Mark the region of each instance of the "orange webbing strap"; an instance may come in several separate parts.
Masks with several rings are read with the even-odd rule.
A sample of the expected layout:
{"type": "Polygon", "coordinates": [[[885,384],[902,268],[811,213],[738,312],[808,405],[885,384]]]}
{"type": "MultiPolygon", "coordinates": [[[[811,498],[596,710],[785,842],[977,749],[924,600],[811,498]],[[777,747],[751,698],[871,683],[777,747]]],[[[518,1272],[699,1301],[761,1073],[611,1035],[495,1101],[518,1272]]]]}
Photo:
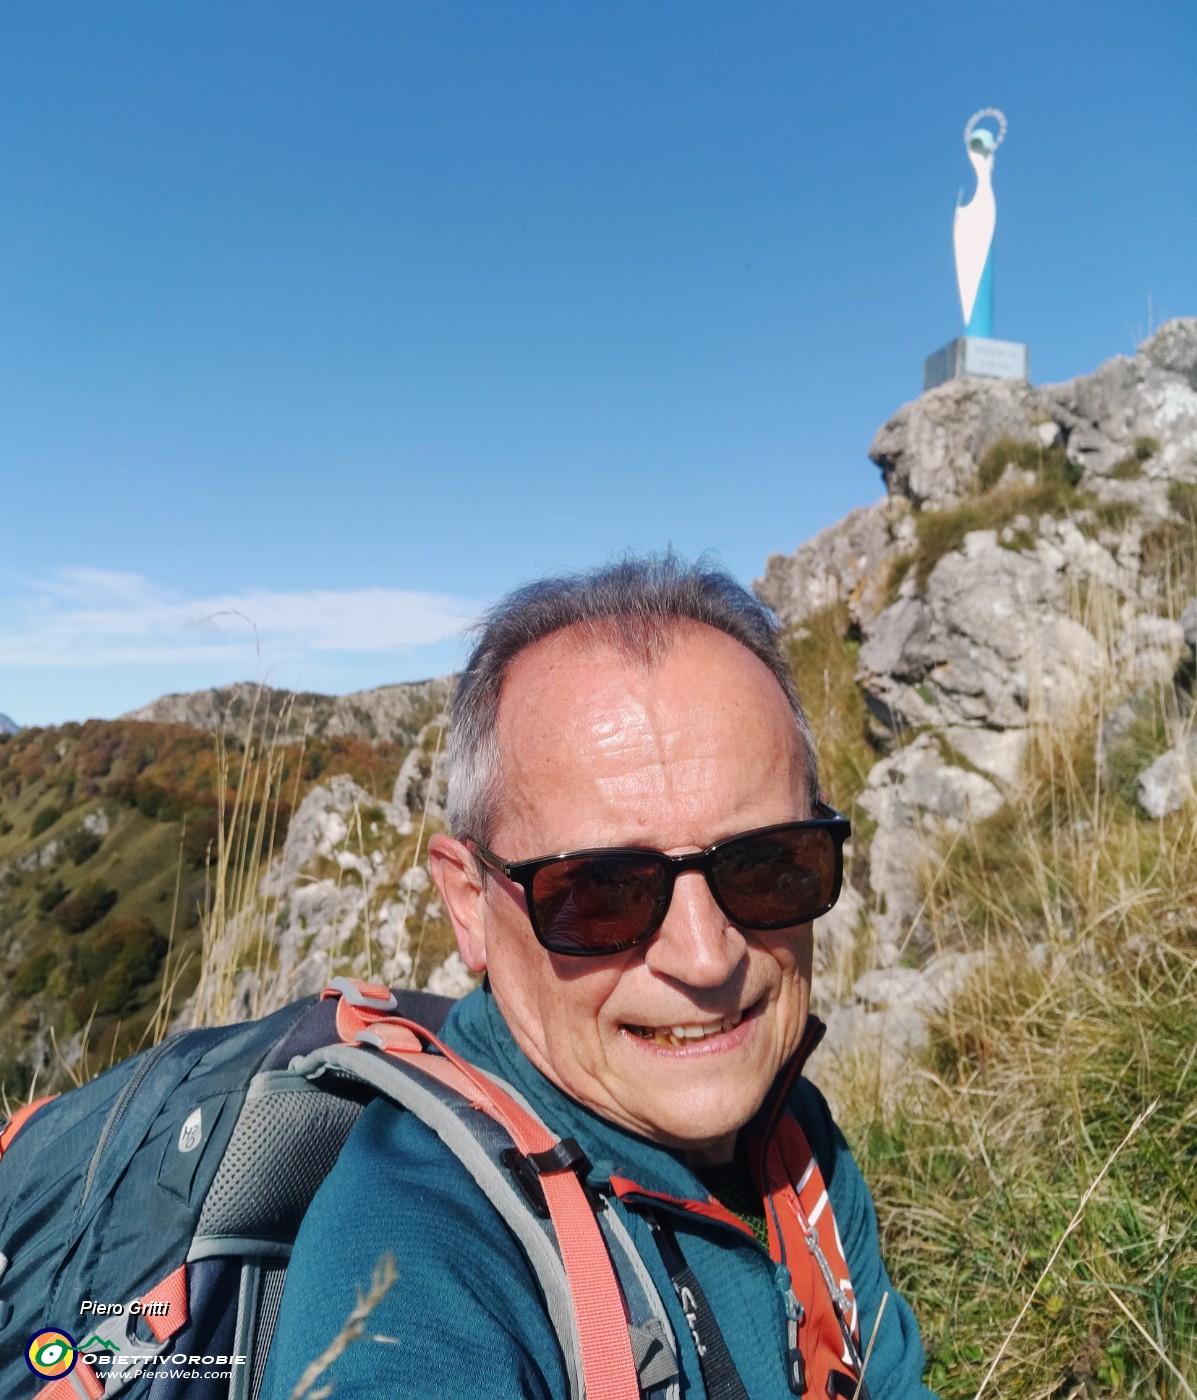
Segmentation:
{"type": "MultiPolygon", "coordinates": [[[[572,1297],[577,1324],[585,1395],[590,1400],[639,1400],[640,1390],[621,1291],[592,1207],[574,1170],[566,1167],[537,1174],[554,1225],[572,1297]]],[[[352,1005],[343,997],[337,1012],[337,1033],[351,1044],[364,1029],[387,1054],[408,1056],[407,1062],[451,1087],[502,1126],[524,1156],[546,1152],[560,1140],[482,1072],[462,1059],[425,1028],[391,1015],[377,1006],[352,1005]],[[438,1050],[439,1056],[418,1053],[421,1045],[438,1050]]],[[[386,988],[363,986],[359,990],[375,1004],[390,996],[386,988]]]]}
{"type": "Polygon", "coordinates": [[[189,1307],[186,1269],[185,1263],[139,1299],[141,1306],[141,1316],[158,1342],[164,1342],[183,1329],[189,1319],[189,1307]],[[161,1315],[145,1311],[147,1305],[163,1304],[167,1304],[165,1312],[161,1315]]]}
{"type": "Polygon", "coordinates": [[[104,1386],[90,1365],[80,1361],[68,1375],[54,1379],[38,1393],[38,1400],[100,1400],[104,1393],[104,1386]]]}
{"type": "Polygon", "coordinates": [[[18,1109],[9,1120],[0,1136],[0,1158],[9,1147],[19,1131],[33,1114],[40,1108],[51,1101],[56,1095],[49,1095],[31,1102],[18,1109]]]}
{"type": "Polygon", "coordinates": [[[834,1371],[846,1372],[855,1382],[860,1372],[859,1320],[852,1283],[822,1174],[804,1133],[790,1113],[781,1117],[763,1155],[763,1185],[766,1201],[771,1256],[789,1267],[796,1296],[807,1312],[802,1348],[811,1394],[833,1393],[827,1389],[834,1371]]]}
{"type": "MultiPolygon", "coordinates": [[[[184,1263],[140,1298],[141,1316],[157,1342],[164,1343],[184,1328],[189,1320],[189,1310],[186,1268],[184,1263]],[[166,1312],[162,1315],[143,1311],[148,1305],[157,1306],[166,1303],[166,1312]]],[[[104,1385],[88,1362],[80,1361],[68,1375],[55,1379],[38,1393],[38,1400],[99,1400],[105,1393],[104,1385]]],[[[151,1352],[144,1360],[154,1359],[151,1352]]]]}

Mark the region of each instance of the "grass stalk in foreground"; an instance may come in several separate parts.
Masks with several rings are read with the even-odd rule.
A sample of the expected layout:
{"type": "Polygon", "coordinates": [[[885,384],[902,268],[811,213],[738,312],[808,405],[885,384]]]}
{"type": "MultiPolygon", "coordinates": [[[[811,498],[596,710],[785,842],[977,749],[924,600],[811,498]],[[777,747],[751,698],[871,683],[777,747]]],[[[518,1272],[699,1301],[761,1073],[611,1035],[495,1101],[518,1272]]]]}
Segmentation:
{"type": "Polygon", "coordinates": [[[303,740],[297,748],[285,742],[293,701],[289,699],[266,732],[266,724],[257,724],[260,687],[248,714],[235,773],[226,735],[218,734],[217,835],[210,859],[205,908],[201,917],[202,947],[200,978],[190,1008],[192,1026],[217,1025],[261,1014],[264,969],[271,942],[272,905],[260,894],[260,886],[273,858],[288,768],[293,765],[296,790],[303,760],[303,740]],[[242,972],[253,967],[247,1008],[241,1001],[242,972]],[[234,795],[230,812],[228,798],[230,787],[234,795]]]}

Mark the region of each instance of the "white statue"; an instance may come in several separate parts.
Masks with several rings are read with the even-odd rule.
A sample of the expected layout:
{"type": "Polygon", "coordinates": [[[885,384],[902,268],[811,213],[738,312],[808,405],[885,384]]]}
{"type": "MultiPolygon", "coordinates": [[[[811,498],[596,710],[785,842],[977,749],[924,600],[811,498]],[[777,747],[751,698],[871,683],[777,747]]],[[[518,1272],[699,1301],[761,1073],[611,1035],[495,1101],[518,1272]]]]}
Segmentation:
{"type": "Polygon", "coordinates": [[[993,332],[993,245],[996,220],[996,205],[992,182],[994,156],[1006,133],[1007,125],[1005,115],[997,109],[982,109],[969,119],[964,132],[965,147],[977,178],[976,192],[967,204],[956,204],[953,232],[957,278],[966,335],[991,339],[993,332]],[[979,124],[986,119],[996,123],[996,131],[979,124]]]}

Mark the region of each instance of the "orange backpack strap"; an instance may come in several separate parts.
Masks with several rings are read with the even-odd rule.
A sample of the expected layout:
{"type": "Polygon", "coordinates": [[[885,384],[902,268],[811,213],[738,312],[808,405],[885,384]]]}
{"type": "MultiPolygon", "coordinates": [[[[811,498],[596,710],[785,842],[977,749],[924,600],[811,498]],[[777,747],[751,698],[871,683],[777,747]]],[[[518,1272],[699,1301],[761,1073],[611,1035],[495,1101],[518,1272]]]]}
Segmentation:
{"type": "Polygon", "coordinates": [[[861,1370],[858,1312],[848,1267],[823,1176],[802,1127],[789,1112],[779,1118],[764,1155],[764,1188],[771,1255],[789,1266],[793,1285],[804,1314],[800,1330],[800,1344],[807,1368],[807,1378],[813,1394],[834,1394],[832,1374],[845,1372],[854,1384],[861,1370]]]}
{"type": "Polygon", "coordinates": [[[638,1400],[641,1394],[620,1286],[592,1206],[577,1172],[588,1164],[575,1141],[557,1137],[490,1077],[452,1051],[427,1029],[391,1015],[388,1005],[395,1005],[387,988],[337,978],[323,995],[340,996],[336,1029],[344,1043],[371,1046],[403,1061],[452,1089],[501,1126],[510,1137],[543,1194],[557,1237],[575,1311],[585,1395],[597,1400],[638,1400]]]}
{"type": "Polygon", "coordinates": [[[85,1362],[79,1362],[67,1375],[54,1379],[38,1393],[38,1400],[102,1400],[104,1393],[104,1386],[90,1365],[85,1362]]]}
{"type": "Polygon", "coordinates": [[[0,1158],[4,1154],[22,1127],[35,1112],[57,1096],[49,1095],[33,1101],[19,1108],[11,1117],[0,1134],[0,1158]]]}
{"type": "MultiPolygon", "coordinates": [[[[138,1310],[135,1314],[127,1304],[120,1313],[104,1321],[105,1341],[116,1346],[116,1355],[122,1360],[111,1363],[102,1380],[88,1361],[80,1359],[70,1373],[53,1380],[38,1393],[38,1400],[94,1400],[123,1386],[162,1357],[171,1338],[183,1330],[190,1320],[187,1266],[183,1264],[137,1299],[138,1310]],[[147,1326],[155,1340],[147,1343],[137,1336],[136,1326],[139,1321],[147,1326]],[[114,1387],[106,1392],[106,1385],[114,1387]]],[[[85,1345],[75,1349],[81,1356],[89,1351],[85,1345]]]]}

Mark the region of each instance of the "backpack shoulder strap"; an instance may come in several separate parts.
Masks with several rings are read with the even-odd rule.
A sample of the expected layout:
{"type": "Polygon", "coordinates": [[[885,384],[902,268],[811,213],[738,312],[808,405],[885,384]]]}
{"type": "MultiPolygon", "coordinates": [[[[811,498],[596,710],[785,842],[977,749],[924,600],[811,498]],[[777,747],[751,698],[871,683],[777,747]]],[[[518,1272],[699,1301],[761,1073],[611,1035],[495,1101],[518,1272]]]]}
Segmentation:
{"type": "Polygon", "coordinates": [[[595,1400],[640,1400],[640,1384],[619,1280],[591,1202],[579,1176],[589,1165],[576,1141],[557,1138],[513,1092],[456,1054],[423,1027],[394,1017],[380,1005],[386,989],[363,987],[356,998],[337,987],[331,993],[343,995],[337,1010],[337,1030],[345,1044],[324,1048],[291,1063],[292,1070],[312,1080],[330,1072],[359,1080],[418,1115],[459,1159],[519,1239],[540,1281],[571,1377],[571,1391],[595,1400]],[[547,1219],[536,1214],[541,1202],[547,1219]]]}

